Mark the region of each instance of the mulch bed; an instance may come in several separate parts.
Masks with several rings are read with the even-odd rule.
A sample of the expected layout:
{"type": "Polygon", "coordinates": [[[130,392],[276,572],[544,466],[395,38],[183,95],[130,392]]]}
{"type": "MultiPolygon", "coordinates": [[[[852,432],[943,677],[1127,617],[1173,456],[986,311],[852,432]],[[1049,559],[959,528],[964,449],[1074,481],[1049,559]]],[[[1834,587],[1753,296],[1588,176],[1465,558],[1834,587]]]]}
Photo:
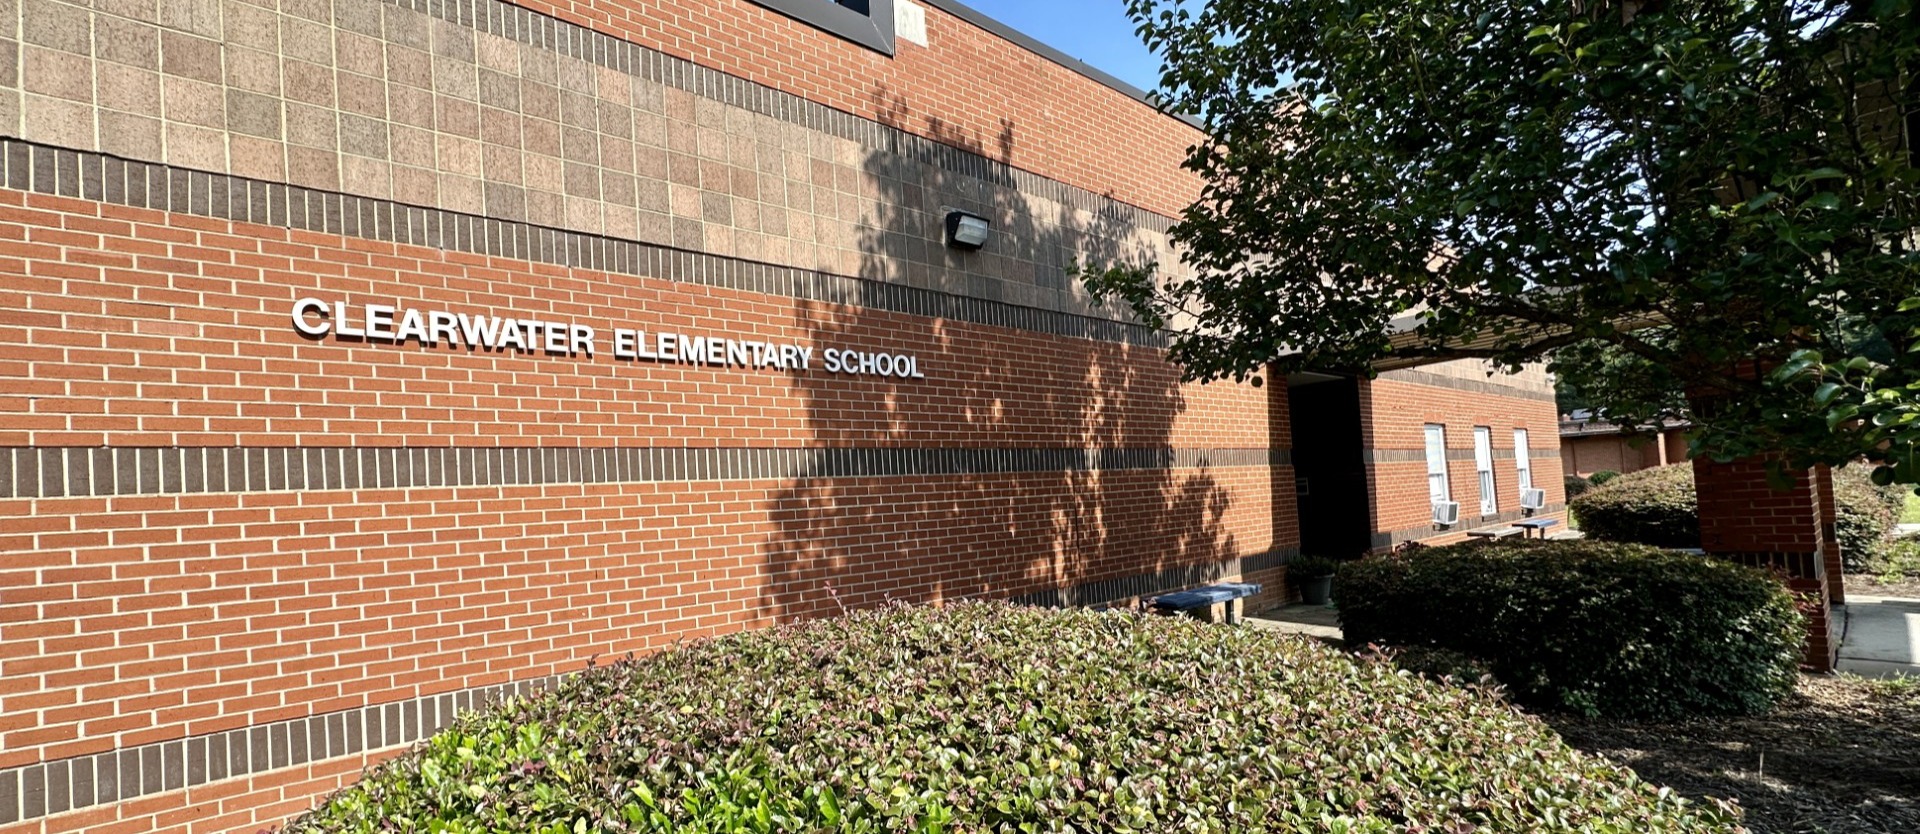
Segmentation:
{"type": "Polygon", "coordinates": [[[1804,676],[1796,695],[1771,716],[1704,720],[1670,724],[1544,716],[1573,746],[1629,766],[1645,779],[1695,797],[1711,796],[1735,800],[1746,810],[1746,825],[1756,834],[1889,834],[1893,832],[1920,832],[1920,685],[1899,686],[1848,676],[1804,676]]]}
{"type": "Polygon", "coordinates": [[[1878,575],[1864,574],[1850,574],[1845,577],[1845,591],[1850,594],[1889,597],[1899,597],[1920,599],[1920,578],[1906,577],[1891,581],[1883,581],[1878,575]]]}

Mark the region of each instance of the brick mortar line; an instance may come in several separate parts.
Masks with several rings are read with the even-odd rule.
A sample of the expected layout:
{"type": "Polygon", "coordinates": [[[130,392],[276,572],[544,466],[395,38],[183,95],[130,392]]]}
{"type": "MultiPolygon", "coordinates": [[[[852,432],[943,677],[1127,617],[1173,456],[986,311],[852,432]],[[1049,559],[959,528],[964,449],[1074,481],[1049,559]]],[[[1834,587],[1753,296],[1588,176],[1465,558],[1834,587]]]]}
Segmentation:
{"type": "Polygon", "coordinates": [[[12,190],[259,225],[537,263],[910,315],[1155,349],[1166,347],[1165,334],[1138,324],[936,290],[831,273],[472,214],[129,159],[98,152],[60,148],[16,138],[0,137],[0,182],[12,190]]]}
{"type": "Polygon", "coordinates": [[[855,447],[804,448],[730,447],[172,447],[0,447],[0,498],[44,498],[283,491],[617,483],[1014,474],[1024,473],[1287,466],[1292,460],[1286,448],[933,448],[855,447]]]}

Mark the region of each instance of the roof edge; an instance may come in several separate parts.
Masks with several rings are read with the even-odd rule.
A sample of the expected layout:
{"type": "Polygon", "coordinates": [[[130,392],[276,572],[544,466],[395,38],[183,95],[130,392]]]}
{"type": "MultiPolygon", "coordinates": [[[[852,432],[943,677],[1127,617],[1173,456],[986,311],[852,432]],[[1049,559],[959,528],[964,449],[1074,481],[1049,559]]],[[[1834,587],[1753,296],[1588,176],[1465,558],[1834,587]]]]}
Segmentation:
{"type": "Polygon", "coordinates": [[[1073,57],[956,0],[917,0],[961,19],[1023,48],[1062,67],[1079,74],[1148,106],[1156,112],[1204,132],[1204,124],[1196,117],[1164,110],[1154,102],[1151,94],[1079,59],[1073,57]]]}

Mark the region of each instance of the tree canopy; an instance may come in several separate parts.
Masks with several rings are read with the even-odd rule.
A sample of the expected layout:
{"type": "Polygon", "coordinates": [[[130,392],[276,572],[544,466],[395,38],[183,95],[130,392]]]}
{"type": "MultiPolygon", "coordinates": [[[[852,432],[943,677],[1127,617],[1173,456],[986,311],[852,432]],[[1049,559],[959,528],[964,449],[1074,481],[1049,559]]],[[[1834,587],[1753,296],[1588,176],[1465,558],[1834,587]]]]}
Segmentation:
{"type": "Polygon", "coordinates": [[[1173,331],[1172,357],[1201,380],[1307,369],[1366,371],[1387,362],[1479,358],[1510,368],[1542,359],[1623,425],[1685,415],[1696,423],[1695,452],[1725,458],[1782,449],[1798,464],[1870,458],[1888,466],[1881,477],[1920,482],[1912,448],[1920,439],[1920,259],[1920,180],[1912,153],[1920,31],[1910,0],[1744,0],[1624,3],[1589,0],[1129,0],[1140,35],[1165,62],[1159,95],[1166,109],[1200,115],[1211,138],[1186,159],[1205,187],[1172,232],[1189,269],[1165,275],[1154,264],[1086,264],[1087,285],[1099,296],[1124,300],[1148,323],[1173,331]],[[1716,404],[1689,414],[1666,387],[1716,404]]]}

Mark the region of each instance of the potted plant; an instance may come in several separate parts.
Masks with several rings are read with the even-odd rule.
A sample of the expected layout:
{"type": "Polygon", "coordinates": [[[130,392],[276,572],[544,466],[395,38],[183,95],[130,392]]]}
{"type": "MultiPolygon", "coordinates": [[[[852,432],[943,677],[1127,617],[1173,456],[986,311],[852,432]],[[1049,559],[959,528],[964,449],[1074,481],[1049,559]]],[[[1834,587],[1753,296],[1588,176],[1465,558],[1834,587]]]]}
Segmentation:
{"type": "Polygon", "coordinates": [[[1301,555],[1287,562],[1287,576],[1292,579],[1299,589],[1304,603],[1312,605],[1325,605],[1329,601],[1332,578],[1339,563],[1325,556],[1301,555]]]}

